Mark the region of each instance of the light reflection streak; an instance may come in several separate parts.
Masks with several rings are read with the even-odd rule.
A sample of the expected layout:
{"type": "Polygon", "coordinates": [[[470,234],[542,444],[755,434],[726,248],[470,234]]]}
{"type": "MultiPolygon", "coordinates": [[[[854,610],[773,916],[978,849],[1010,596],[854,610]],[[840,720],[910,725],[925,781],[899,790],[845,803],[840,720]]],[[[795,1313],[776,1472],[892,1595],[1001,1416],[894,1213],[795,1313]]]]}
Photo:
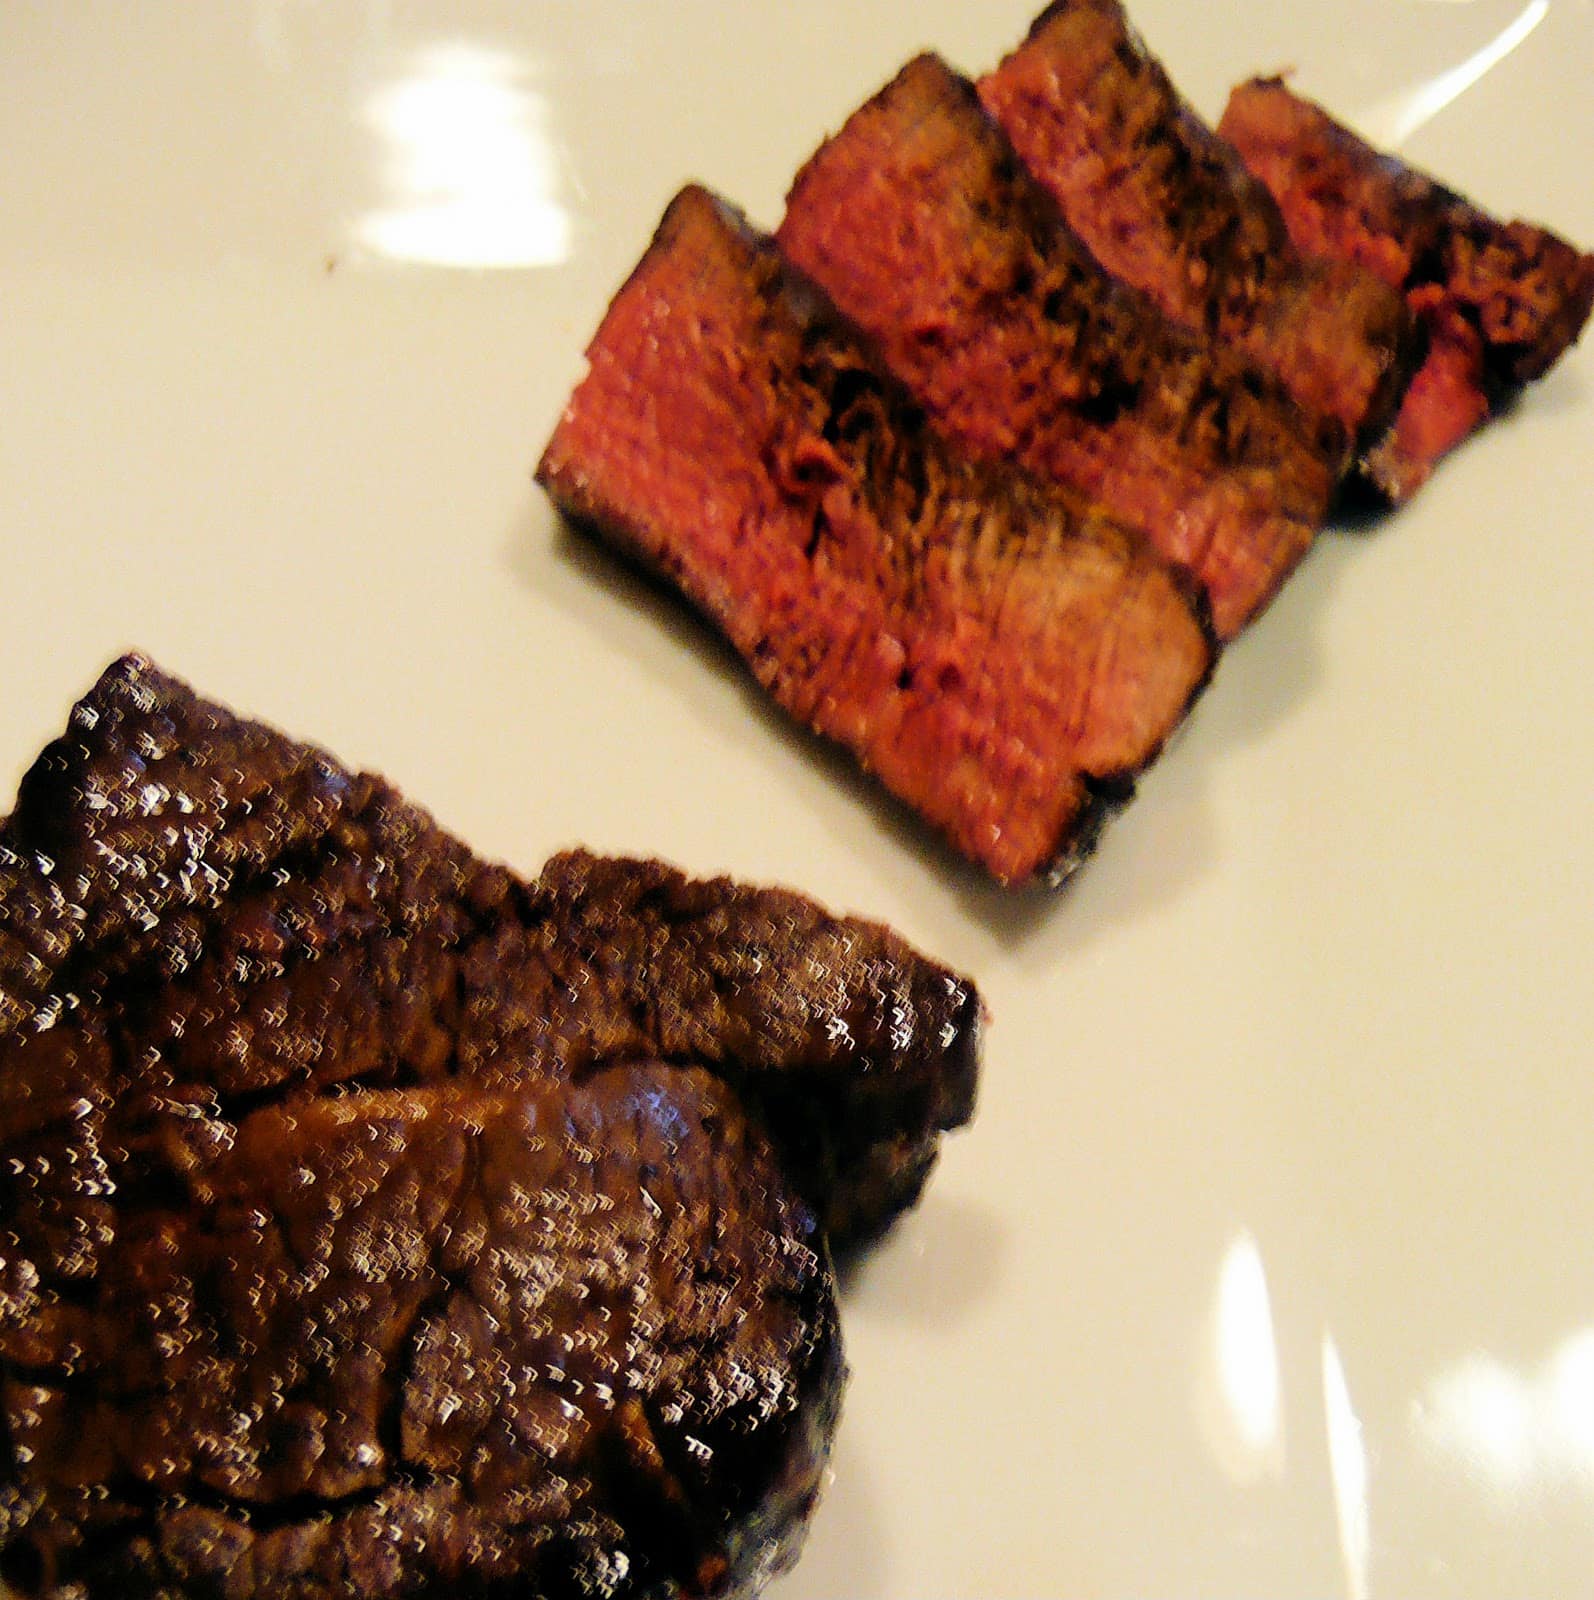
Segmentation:
{"type": "Polygon", "coordinates": [[[1212,1312],[1213,1368],[1212,1442],[1228,1472],[1243,1483],[1283,1466],[1283,1439],[1279,1368],[1271,1305],[1260,1253],[1253,1235],[1242,1230],[1231,1242],[1220,1265],[1212,1312]]]}
{"type": "Polygon", "coordinates": [[[1522,1372],[1486,1354],[1474,1354],[1446,1369],[1428,1384],[1415,1410],[1419,1434],[1432,1452],[1449,1458],[1503,1503],[1540,1489],[1556,1489],[1586,1497],[1594,1493],[1594,1329],[1586,1329],[1565,1340],[1536,1372],[1522,1372]]]}
{"type": "Polygon", "coordinates": [[[1361,1425],[1353,1408],[1340,1356],[1331,1334],[1325,1331],[1322,1343],[1322,1373],[1328,1454],[1340,1546],[1345,1569],[1348,1600],[1367,1600],[1370,1551],[1367,1454],[1361,1425]]]}
{"type": "Polygon", "coordinates": [[[1550,0],[1531,0],[1521,13],[1487,44],[1459,64],[1410,89],[1404,89],[1380,101],[1356,119],[1363,133],[1374,143],[1391,146],[1402,143],[1463,94],[1515,50],[1540,25],[1549,12],[1550,0]]]}
{"type": "Polygon", "coordinates": [[[1503,1364],[1486,1356],[1471,1356],[1449,1369],[1431,1384],[1419,1410],[1430,1447],[1459,1461],[1471,1475],[1488,1484],[1498,1496],[1521,1489],[1531,1457],[1532,1439],[1531,1402],[1527,1383],[1503,1364]]]}
{"type": "Polygon", "coordinates": [[[550,135],[548,101],[527,85],[525,64],[506,53],[459,42],[418,51],[405,72],[372,95],[364,115],[384,145],[382,176],[391,202],[359,219],[355,235],[363,246],[393,260],[457,267],[507,268],[555,265],[568,257],[571,239],[570,215],[559,199],[559,165],[550,135]]]}
{"type": "Polygon", "coordinates": [[[1594,1478],[1594,1328],[1569,1339],[1554,1356],[1548,1371],[1548,1395],[1563,1449],[1570,1460],[1577,1462],[1584,1472],[1594,1478]]]}

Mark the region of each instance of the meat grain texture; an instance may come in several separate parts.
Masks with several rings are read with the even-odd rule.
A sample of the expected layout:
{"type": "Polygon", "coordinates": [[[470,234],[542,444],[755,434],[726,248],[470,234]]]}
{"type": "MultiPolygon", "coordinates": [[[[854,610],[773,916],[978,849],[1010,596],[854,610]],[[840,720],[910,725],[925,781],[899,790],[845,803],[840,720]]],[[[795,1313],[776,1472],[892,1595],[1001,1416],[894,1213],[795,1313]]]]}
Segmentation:
{"type": "Polygon", "coordinates": [[[1172,323],[1149,299],[1105,272],[981,106],[971,85],[931,54],[914,59],[812,156],[792,185],[777,238],[782,248],[866,331],[939,428],[972,453],[1015,462],[1094,500],[1200,581],[1221,638],[1228,639],[1259,612],[1310,546],[1326,512],[1344,455],[1342,431],[1302,412],[1283,389],[1206,338],[1172,323]]]}
{"type": "Polygon", "coordinates": [[[1004,884],[1069,870],[1180,720],[1211,671],[1214,645],[1193,587],[1142,539],[1085,502],[1002,464],[974,462],[945,443],[855,329],[743,219],[704,190],[690,186],[672,202],[646,254],[615,298],[588,350],[589,366],[545,451],[537,474],[562,509],[665,577],[720,628],[778,704],[802,724],[846,746],[883,782],[1004,884]]]}
{"type": "Polygon", "coordinates": [[[686,879],[658,863],[560,856],[532,883],[477,859],[383,781],[211,704],[135,656],[111,667],[25,777],[0,846],[0,1579],[20,1595],[99,1600],[141,1597],[724,1596],[756,1585],[790,1555],[819,1485],[843,1376],[824,1224],[866,1234],[917,1193],[940,1133],[972,1110],[979,1003],[971,987],[876,925],[829,916],[796,895],[686,879]]]}
{"type": "Polygon", "coordinates": [[[1252,80],[1234,89],[1218,129],[1277,198],[1297,246],[1320,257],[1368,269],[1401,293],[1427,333],[1427,353],[1404,398],[1392,428],[1368,455],[1369,475],[1391,500],[1405,499],[1427,480],[1439,460],[1487,419],[1509,393],[1542,376],[1576,342],[1594,306],[1594,257],[1534,223],[1498,220],[1427,175],[1375,149],[1276,77],[1252,80]]]}
{"type": "Polygon", "coordinates": [[[1345,453],[1383,432],[1414,367],[1419,345],[1399,297],[1360,263],[1322,255],[1295,242],[1270,191],[1185,102],[1116,0],[1057,0],[1037,18],[1024,42],[979,83],[979,93],[1029,168],[1056,199],[1075,232],[1111,274],[1151,296],[1166,314],[1216,344],[1236,349],[1278,378],[1304,409],[1337,423],[1345,453]]]}

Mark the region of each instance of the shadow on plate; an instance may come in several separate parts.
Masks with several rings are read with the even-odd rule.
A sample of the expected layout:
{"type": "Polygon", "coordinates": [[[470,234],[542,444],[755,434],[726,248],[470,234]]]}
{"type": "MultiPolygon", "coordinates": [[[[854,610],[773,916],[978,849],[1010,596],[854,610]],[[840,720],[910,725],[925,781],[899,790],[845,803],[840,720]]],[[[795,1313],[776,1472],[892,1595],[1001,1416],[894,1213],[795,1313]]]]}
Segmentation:
{"type": "Polygon", "coordinates": [[[885,1591],[888,1576],[885,1550],[881,1534],[883,1518],[858,1429],[849,1429],[844,1413],[831,1464],[829,1479],[810,1527],[804,1550],[794,1568],[769,1587],[766,1600],[866,1600],[885,1591]]]}
{"type": "MultiPolygon", "coordinates": [[[[895,848],[873,862],[917,894],[926,881],[951,898],[999,944],[1010,949],[1026,947],[1050,929],[1052,950],[1066,902],[1078,895],[1077,878],[1057,889],[1041,886],[1005,891],[942,842],[911,809],[875,783],[843,749],[799,728],[766,697],[727,642],[668,586],[560,518],[538,494],[512,527],[505,562],[516,579],[578,619],[609,648],[627,652],[667,689],[709,673],[723,688],[712,704],[737,703],[738,717],[787,750],[801,752],[801,780],[825,824],[849,850],[872,851],[868,836],[884,834],[895,848]],[[668,665],[661,673],[657,639],[669,641],[668,665]]],[[[1227,740],[1247,742],[1264,734],[1309,693],[1317,674],[1313,642],[1337,561],[1309,560],[1266,616],[1225,654],[1212,685],[1160,760],[1141,778],[1138,801],[1108,826],[1094,860],[1117,862],[1111,875],[1086,862],[1090,875],[1115,879],[1092,897],[1091,927],[1140,920],[1175,900],[1216,866],[1216,838],[1202,773],[1227,740]]],[[[1066,947],[1088,934],[1081,929],[1062,935],[1066,947]]]]}
{"type": "Polygon", "coordinates": [[[946,1195],[932,1174],[928,1191],[915,1209],[904,1216],[882,1240],[838,1259],[837,1272],[843,1303],[843,1319],[856,1312],[935,1328],[963,1320],[996,1293],[1009,1254],[999,1213],[967,1195],[946,1195]]]}

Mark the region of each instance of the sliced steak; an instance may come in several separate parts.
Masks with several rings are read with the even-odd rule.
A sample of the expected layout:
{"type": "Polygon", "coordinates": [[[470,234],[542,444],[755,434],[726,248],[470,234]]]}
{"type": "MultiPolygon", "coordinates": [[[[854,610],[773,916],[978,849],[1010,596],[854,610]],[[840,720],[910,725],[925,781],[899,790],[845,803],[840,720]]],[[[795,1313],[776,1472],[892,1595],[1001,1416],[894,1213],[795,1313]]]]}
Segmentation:
{"type": "Polygon", "coordinates": [[[786,267],[771,244],[705,191],[689,187],[670,205],[650,248],[614,301],[588,352],[590,366],[545,451],[537,475],[563,509],[666,577],[719,626],[777,702],[800,722],[839,742],[1002,882],[1067,868],[1179,720],[1210,671],[1213,649],[1189,585],[1138,538],[1082,504],[999,465],[972,463],[948,447],[816,289],[786,267]]]}
{"type": "Polygon", "coordinates": [[[1371,438],[1387,424],[1413,366],[1416,347],[1399,298],[1357,265],[1307,256],[1292,245],[1284,220],[1268,191],[1187,104],[1131,26],[1118,0],[1056,0],[1037,19],[1024,43],[979,83],[979,93],[1025,162],[1060,204],[1071,226],[1108,271],[1151,296],[1166,314],[1274,372],[1303,407],[1339,422],[1347,444],[1371,438]]]}
{"type": "Polygon", "coordinates": [[[382,781],[202,700],[137,657],[112,666],[28,773],[0,837],[0,1579],[23,1595],[117,1596],[724,1595],[786,1556],[817,1488],[842,1380],[831,1279],[815,1203],[864,1228],[911,1195],[939,1125],[969,1114],[979,1005],[971,987],[875,925],[827,916],[793,894],[687,880],[659,864],[561,856],[534,885],[479,861],[382,781]]]}
{"type": "Polygon", "coordinates": [[[813,156],[794,182],[778,237],[781,248],[863,327],[935,421],[961,445],[983,455],[1011,459],[1100,501],[1111,514],[1148,534],[1165,556],[1193,571],[1208,594],[1218,634],[1229,638],[1264,605],[1311,544],[1338,475],[1338,430],[1314,428],[1282,391],[1167,320],[1149,301],[1106,274],[1064,222],[1054,202],[1025,170],[969,85],[933,55],[916,58],[813,156]]]}
{"type": "Polygon", "coordinates": [[[1315,105],[1293,94],[1280,78],[1252,80],[1233,91],[1219,129],[1278,200],[1299,249],[1366,268],[1400,291],[1429,333],[1429,355],[1406,396],[1393,428],[1368,458],[1373,479],[1394,500],[1404,499],[1426,480],[1439,458],[1485,420],[1504,394],[1544,374],[1577,339],[1594,305],[1594,258],[1542,228],[1522,221],[1500,222],[1430,177],[1371,147],[1315,105]]]}

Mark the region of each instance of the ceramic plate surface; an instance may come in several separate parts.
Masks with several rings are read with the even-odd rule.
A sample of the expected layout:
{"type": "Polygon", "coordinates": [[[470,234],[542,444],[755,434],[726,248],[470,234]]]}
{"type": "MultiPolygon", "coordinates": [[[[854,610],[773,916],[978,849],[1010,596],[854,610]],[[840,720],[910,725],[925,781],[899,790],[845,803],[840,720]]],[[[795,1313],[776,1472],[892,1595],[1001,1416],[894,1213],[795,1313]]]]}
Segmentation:
{"type": "MultiPolygon", "coordinates": [[[[1456,457],[1398,515],[1329,531],[1278,601],[1224,658],[1211,691],[1083,874],[1061,895],[1008,898],[956,864],[871,788],[764,708],[736,666],[693,620],[562,528],[529,476],[604,307],[680,183],[699,177],[773,224],[790,176],[820,138],[922,46],[979,71],[1021,37],[1032,4],[539,0],[513,5],[248,0],[213,6],[12,0],[0,9],[0,790],[13,782],[111,656],[136,645],[207,693],[387,774],[478,849],[527,871],[572,841],[800,887],[835,907],[882,918],[982,982],[993,1016],[977,1124],[951,1143],[924,1203],[846,1285],[851,1386],[827,1497],[778,1600],[1039,1596],[1413,1596],[1588,1592],[1594,1550],[1594,338],[1456,457]]],[[[1186,93],[1211,117],[1240,76],[1294,65],[1299,87],[1484,203],[1594,245],[1594,7],[1586,0],[1142,0],[1133,15],[1186,93]]]]}

